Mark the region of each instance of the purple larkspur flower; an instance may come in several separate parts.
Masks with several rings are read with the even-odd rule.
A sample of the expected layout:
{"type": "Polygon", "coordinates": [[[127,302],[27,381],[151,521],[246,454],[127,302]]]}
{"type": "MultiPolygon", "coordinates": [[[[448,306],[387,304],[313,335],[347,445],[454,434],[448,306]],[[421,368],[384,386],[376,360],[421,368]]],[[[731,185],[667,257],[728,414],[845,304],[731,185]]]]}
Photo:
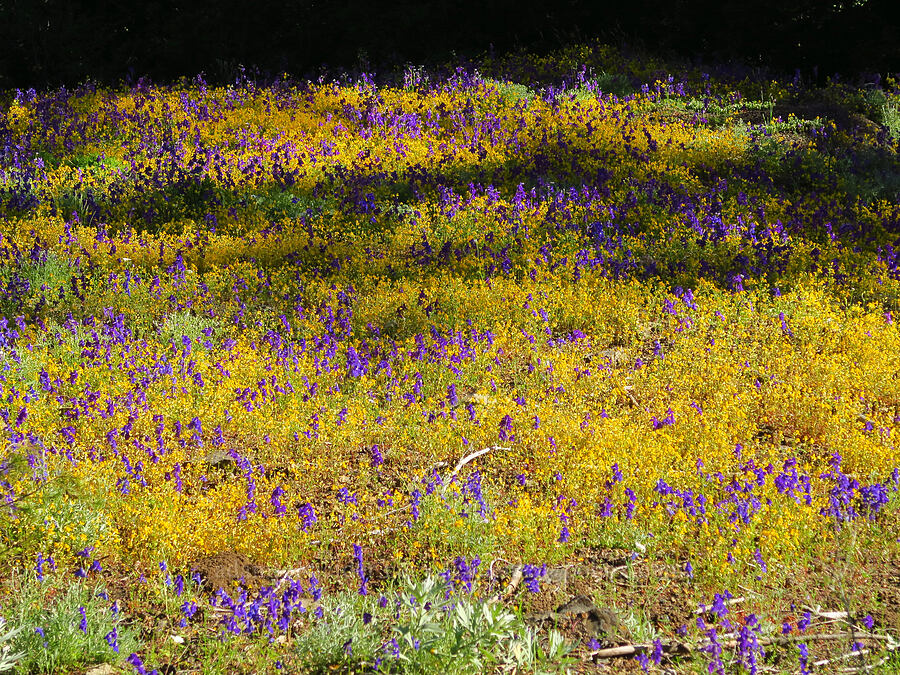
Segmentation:
{"type": "Polygon", "coordinates": [[[800,675],[809,675],[809,653],[807,645],[803,643],[798,644],[799,656],[800,675]]]}
{"type": "Polygon", "coordinates": [[[384,462],[384,457],[381,449],[378,444],[374,444],[371,448],[371,464],[373,467],[377,467],[381,466],[384,462]]]}
{"type": "Polygon", "coordinates": [[[298,506],[298,517],[302,523],[302,530],[305,532],[317,522],[317,517],[313,507],[310,503],[306,503],[298,506]]]}
{"type": "Polygon", "coordinates": [[[103,637],[107,643],[114,652],[117,653],[119,652],[118,638],[118,633],[115,627],[103,637]]]}
{"type": "Polygon", "coordinates": [[[547,570],[546,563],[539,567],[528,564],[525,564],[522,569],[523,581],[527,589],[532,593],[536,593],[540,592],[540,579],[546,575],[547,570]]]}
{"type": "Polygon", "coordinates": [[[354,554],[357,564],[357,573],[360,579],[359,595],[363,596],[367,595],[367,588],[368,578],[365,573],[363,561],[363,555],[362,548],[357,544],[353,545],[354,554]]]}

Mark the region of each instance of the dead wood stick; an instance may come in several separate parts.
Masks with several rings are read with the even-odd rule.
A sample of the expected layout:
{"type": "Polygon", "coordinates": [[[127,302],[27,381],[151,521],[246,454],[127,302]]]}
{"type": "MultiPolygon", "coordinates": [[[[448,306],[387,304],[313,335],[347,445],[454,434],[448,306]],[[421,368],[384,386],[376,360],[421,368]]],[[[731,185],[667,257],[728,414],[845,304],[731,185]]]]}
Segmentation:
{"type": "Polygon", "coordinates": [[[513,572],[509,582],[499,598],[507,598],[511,596],[523,579],[523,566],[518,564],[513,572]]]}
{"type": "Polygon", "coordinates": [[[627,395],[636,407],[640,408],[640,405],[636,398],[631,392],[630,389],[632,388],[627,388],[623,387],[623,390],[627,395]]]}
{"type": "Polygon", "coordinates": [[[402,506],[393,509],[383,514],[385,517],[410,509],[413,503],[409,503],[402,506]]]}
{"type": "Polygon", "coordinates": [[[758,597],[762,597],[762,595],[758,592],[752,589],[742,585],[738,584],[737,583],[737,587],[746,592],[747,594],[756,596],[758,597]]]}
{"type": "Polygon", "coordinates": [[[509,450],[509,448],[498,446],[490,446],[474,452],[460,459],[448,476],[448,481],[454,477],[466,464],[483,455],[494,450],[509,450]]]}
{"type": "Polygon", "coordinates": [[[849,618],[849,613],[845,611],[824,611],[819,608],[813,608],[808,606],[804,606],[803,609],[809,611],[819,617],[831,620],[840,620],[849,618]]]}
{"type": "Polygon", "coordinates": [[[589,653],[588,656],[598,659],[615,658],[630,656],[647,651],[649,645],[639,644],[626,645],[595,650],[589,653]]]}
{"type": "Polygon", "coordinates": [[[270,570],[271,575],[281,577],[289,577],[294,576],[298,574],[307,570],[307,568],[302,566],[297,568],[285,569],[274,569],[270,570]]]}
{"type": "MultiPolygon", "coordinates": [[[[802,642],[839,640],[852,638],[857,640],[866,639],[882,641],[888,641],[892,638],[888,635],[865,633],[858,633],[843,632],[841,633],[823,633],[803,635],[796,635],[762,638],[757,641],[761,645],[784,645],[802,642]]],[[[588,658],[592,657],[598,659],[623,657],[645,652],[654,645],[640,644],[632,644],[595,650],[587,654],[588,658]]],[[[663,651],[668,653],[675,652],[689,652],[701,650],[714,644],[707,640],[695,646],[685,643],[671,643],[662,645],[663,651]]],[[[738,646],[738,642],[735,638],[716,643],[721,647],[727,649],[732,649],[738,646]]]]}
{"type": "Polygon", "coordinates": [[[495,577],[494,572],[494,565],[499,562],[505,563],[509,565],[510,561],[499,557],[493,559],[490,564],[489,569],[489,578],[492,583],[495,577]]]}
{"type": "MultiPolygon", "coordinates": [[[[848,632],[832,633],[813,633],[805,635],[791,635],[759,639],[759,644],[770,644],[779,645],[810,641],[830,641],[846,639],[852,639],[856,640],[867,639],[882,641],[887,641],[891,639],[890,635],[868,633],[866,632],[848,632]]],[[[734,640],[734,647],[738,643],[734,640]]]]}
{"type": "Polygon", "coordinates": [[[820,667],[837,662],[843,661],[855,657],[866,655],[870,653],[870,649],[859,650],[850,652],[837,657],[815,661],[812,665],[816,667],[820,667]]]}
{"type": "Polygon", "coordinates": [[[867,672],[883,665],[888,659],[885,657],[876,662],[858,667],[849,666],[838,669],[838,673],[846,673],[850,674],[855,673],[867,672]]]}
{"type": "MultiPolygon", "coordinates": [[[[588,653],[585,658],[587,659],[594,658],[599,659],[625,657],[646,652],[655,648],[654,644],[638,644],[624,645],[594,650],[588,653]]],[[[661,645],[663,652],[668,654],[679,653],[689,653],[694,650],[688,645],[683,643],[670,643],[661,645]]]]}

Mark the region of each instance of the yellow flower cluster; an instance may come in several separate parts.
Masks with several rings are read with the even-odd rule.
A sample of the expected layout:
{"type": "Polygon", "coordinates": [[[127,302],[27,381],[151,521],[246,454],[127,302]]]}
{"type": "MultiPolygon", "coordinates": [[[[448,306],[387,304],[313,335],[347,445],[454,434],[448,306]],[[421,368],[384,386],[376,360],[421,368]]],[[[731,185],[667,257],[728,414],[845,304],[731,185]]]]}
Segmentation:
{"type": "Polygon", "coordinates": [[[5,111],[5,122],[26,163],[2,169],[0,394],[6,431],[0,449],[10,507],[3,515],[2,546],[67,556],[88,545],[124,559],[187,562],[207,553],[231,549],[280,566],[350,542],[378,543],[386,557],[430,566],[471,551],[526,560],[559,559],[581,545],[654,546],[714,560],[788,559],[847,519],[877,524],[896,485],[900,339],[894,317],[900,290],[888,232],[900,215],[896,201],[840,201],[832,160],[813,137],[789,149],[789,134],[773,140],[745,125],[715,125],[668,112],[665,81],[629,96],[516,94],[509,84],[461,73],[428,89],[376,87],[369,82],[85,91],[18,100],[5,111]],[[779,187],[788,162],[811,189],[805,195],[779,187]]]}

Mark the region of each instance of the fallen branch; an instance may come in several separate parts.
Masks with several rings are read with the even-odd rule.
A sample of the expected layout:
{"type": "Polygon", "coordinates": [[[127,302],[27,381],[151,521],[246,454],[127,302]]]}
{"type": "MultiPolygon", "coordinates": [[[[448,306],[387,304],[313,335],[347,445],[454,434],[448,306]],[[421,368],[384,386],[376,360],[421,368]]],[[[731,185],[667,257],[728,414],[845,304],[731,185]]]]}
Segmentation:
{"type": "Polygon", "coordinates": [[[447,462],[445,461],[439,461],[437,462],[431,466],[430,471],[432,473],[436,472],[439,469],[441,469],[447,466],[447,462]]]}
{"type": "Polygon", "coordinates": [[[623,391],[625,392],[632,402],[634,406],[640,408],[640,405],[635,396],[631,392],[632,387],[623,387],[623,391]]]}
{"type": "MultiPolygon", "coordinates": [[[[888,635],[856,632],[844,632],[840,633],[825,633],[771,637],[763,637],[758,639],[758,645],[784,645],[804,642],[841,640],[848,639],[860,640],[865,639],[892,642],[892,637],[888,635]]],[[[585,658],[603,659],[632,656],[653,649],[655,645],[638,643],[594,650],[588,653],[585,658]]],[[[662,644],[663,653],[690,653],[696,651],[702,651],[714,644],[708,640],[695,645],[684,643],[677,643],[662,644]]],[[[740,644],[735,638],[715,643],[723,649],[734,649],[740,644]]],[[[853,652],[857,654],[862,652],[853,652]]]]}
{"type": "MultiPolygon", "coordinates": [[[[888,635],[863,632],[843,632],[839,633],[816,633],[804,635],[791,635],[759,639],[759,644],[777,645],[790,644],[811,641],[831,641],[847,639],[859,640],[866,639],[881,641],[890,641],[892,638],[888,635]]],[[[734,641],[734,647],[738,643],[734,641]]]]}
{"type": "Polygon", "coordinates": [[[759,592],[745,586],[738,584],[737,583],[737,587],[744,591],[748,594],[753,595],[757,597],[761,597],[763,596],[759,592]]]}
{"type": "Polygon", "coordinates": [[[477,458],[494,450],[509,450],[509,448],[498,446],[490,446],[474,452],[460,459],[448,476],[445,483],[450,481],[465,465],[477,458]]]}
{"type": "Polygon", "coordinates": [[[412,504],[411,502],[403,506],[395,508],[383,514],[385,517],[404,511],[411,509],[412,504]]]}
{"type": "Polygon", "coordinates": [[[278,577],[277,582],[273,588],[273,592],[278,592],[286,580],[300,574],[302,572],[307,571],[305,567],[297,567],[299,568],[285,569],[271,570],[270,573],[278,577]]]}
{"type": "Polygon", "coordinates": [[[813,662],[812,666],[819,667],[846,660],[857,656],[861,657],[870,653],[870,649],[863,649],[861,650],[853,651],[834,658],[827,659],[823,659],[813,662]]]}
{"type": "Polygon", "coordinates": [[[270,574],[274,576],[285,578],[291,577],[300,574],[308,569],[304,567],[296,567],[298,568],[286,569],[276,569],[270,570],[270,574]]]}
{"type": "Polygon", "coordinates": [[[636,655],[647,651],[649,645],[639,644],[626,645],[595,650],[589,653],[588,656],[597,659],[616,658],[636,655]]]}
{"type": "Polygon", "coordinates": [[[849,618],[849,613],[845,611],[823,611],[818,608],[813,608],[808,606],[804,606],[803,609],[809,611],[818,617],[833,620],[841,620],[849,618]]]}
{"type": "Polygon", "coordinates": [[[523,578],[523,565],[517,565],[513,572],[509,582],[504,590],[499,597],[503,599],[510,597],[520,584],[523,578]]]}
{"type": "Polygon", "coordinates": [[[856,667],[849,666],[841,668],[836,672],[851,674],[856,673],[867,672],[879,667],[886,663],[888,659],[885,657],[874,663],[856,667]]]}
{"type": "Polygon", "coordinates": [[[498,558],[494,558],[491,562],[489,566],[489,570],[488,575],[490,581],[492,584],[495,578],[494,571],[494,565],[499,562],[505,563],[509,565],[512,563],[502,558],[498,558]]]}

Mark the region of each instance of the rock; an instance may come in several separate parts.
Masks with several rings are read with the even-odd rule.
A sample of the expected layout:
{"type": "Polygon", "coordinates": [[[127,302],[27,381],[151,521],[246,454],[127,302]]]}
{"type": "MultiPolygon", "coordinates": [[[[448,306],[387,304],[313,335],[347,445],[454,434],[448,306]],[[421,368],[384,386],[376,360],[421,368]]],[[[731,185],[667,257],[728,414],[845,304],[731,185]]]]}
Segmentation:
{"type": "Polygon", "coordinates": [[[579,595],[558,607],[555,613],[558,618],[569,617],[582,619],[588,632],[598,636],[613,636],[623,624],[615,612],[611,609],[597,607],[587,596],[579,595]]]}
{"type": "Polygon", "coordinates": [[[569,569],[568,567],[555,567],[548,569],[545,579],[549,582],[554,584],[562,589],[567,585],[569,569]]]}
{"type": "Polygon", "coordinates": [[[121,672],[111,664],[103,663],[92,667],[85,672],[85,675],[114,675],[121,672]]]}

